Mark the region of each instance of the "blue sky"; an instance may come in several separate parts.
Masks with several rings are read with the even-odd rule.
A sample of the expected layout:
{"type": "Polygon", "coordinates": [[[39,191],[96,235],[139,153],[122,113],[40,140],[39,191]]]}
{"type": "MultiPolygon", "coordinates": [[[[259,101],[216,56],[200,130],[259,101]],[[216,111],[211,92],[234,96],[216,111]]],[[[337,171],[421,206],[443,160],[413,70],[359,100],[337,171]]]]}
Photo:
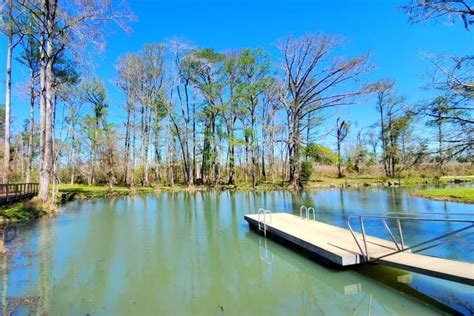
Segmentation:
{"type": "MultiPolygon", "coordinates": [[[[217,50],[226,50],[260,46],[269,51],[274,62],[278,63],[281,57],[275,47],[275,42],[288,35],[297,35],[321,32],[343,36],[347,42],[339,54],[353,56],[366,52],[371,53],[371,62],[377,67],[367,79],[374,80],[386,77],[396,78],[398,92],[413,101],[425,98],[430,94],[422,88],[428,79],[426,75],[430,68],[429,63],[422,58],[422,53],[450,54],[463,55],[474,52],[474,31],[466,32],[459,21],[450,25],[441,21],[412,25],[408,23],[406,15],[398,9],[399,5],[410,1],[372,0],[338,0],[326,1],[294,0],[290,1],[270,0],[205,0],[197,1],[183,0],[172,1],[134,0],[129,3],[138,20],[131,24],[132,30],[131,34],[117,33],[108,37],[108,50],[96,59],[95,73],[107,82],[112,119],[121,119],[123,97],[112,82],[115,77],[115,65],[118,57],[126,52],[137,51],[147,42],[160,42],[177,36],[201,47],[211,47],[217,50]]],[[[359,106],[348,107],[338,110],[338,114],[358,123],[359,127],[374,123],[377,119],[372,100],[364,99],[359,106]]],[[[27,104],[14,91],[13,100],[14,127],[19,128],[27,114],[27,104]]],[[[13,75],[14,88],[17,83],[26,80],[24,76],[27,72],[15,64],[13,75]]],[[[3,35],[0,40],[0,69],[5,69],[6,40],[3,35]]],[[[0,104],[4,99],[4,71],[0,71],[0,104]]]]}

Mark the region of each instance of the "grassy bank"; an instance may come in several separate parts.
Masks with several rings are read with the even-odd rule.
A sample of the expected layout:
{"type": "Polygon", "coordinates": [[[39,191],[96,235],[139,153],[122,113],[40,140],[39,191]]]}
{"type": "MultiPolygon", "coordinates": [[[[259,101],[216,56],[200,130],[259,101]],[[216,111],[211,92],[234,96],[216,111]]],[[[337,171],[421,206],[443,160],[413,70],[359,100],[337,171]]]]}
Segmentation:
{"type": "MultiPolygon", "coordinates": [[[[154,192],[157,189],[146,187],[139,187],[131,189],[127,187],[115,186],[112,191],[109,191],[107,186],[68,185],[60,185],[58,189],[57,204],[62,204],[74,200],[79,200],[103,198],[108,198],[116,196],[124,196],[133,194],[154,192]]],[[[35,199],[32,200],[28,200],[0,206],[0,224],[4,223],[26,221],[37,219],[49,213],[55,213],[50,209],[56,209],[50,205],[44,205],[35,199]]]]}
{"type": "Polygon", "coordinates": [[[329,177],[315,178],[308,182],[305,187],[310,188],[344,187],[351,186],[359,187],[362,186],[390,186],[397,185],[406,186],[429,185],[441,185],[457,183],[474,182],[474,176],[469,175],[465,176],[454,176],[432,177],[424,177],[416,176],[396,178],[366,177],[355,177],[333,178],[329,177]]]}
{"type": "Polygon", "coordinates": [[[474,203],[474,188],[438,188],[434,189],[430,189],[415,191],[413,195],[422,197],[436,200],[451,201],[467,203],[474,203]]]}
{"type": "Polygon", "coordinates": [[[0,209],[0,224],[3,223],[26,221],[33,220],[39,218],[48,213],[44,206],[39,203],[34,199],[30,200],[24,201],[1,206],[0,209]]]}

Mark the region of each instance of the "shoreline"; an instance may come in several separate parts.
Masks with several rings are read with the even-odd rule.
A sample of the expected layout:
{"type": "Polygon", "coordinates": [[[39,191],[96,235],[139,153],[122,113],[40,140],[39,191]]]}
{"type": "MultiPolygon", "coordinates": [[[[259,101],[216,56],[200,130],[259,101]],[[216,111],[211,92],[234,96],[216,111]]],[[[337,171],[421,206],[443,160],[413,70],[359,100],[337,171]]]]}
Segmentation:
{"type": "MultiPolygon", "coordinates": [[[[284,190],[291,191],[288,187],[286,183],[278,182],[262,182],[254,190],[249,183],[241,183],[237,185],[202,185],[190,187],[179,184],[172,187],[168,186],[150,187],[136,187],[114,186],[110,193],[107,186],[70,185],[68,184],[60,185],[58,195],[56,199],[56,206],[60,206],[73,201],[90,200],[104,198],[110,198],[140,194],[167,192],[191,192],[217,190],[223,191],[227,190],[244,192],[249,191],[259,192],[273,190],[284,190]]],[[[422,186],[433,186],[468,183],[474,182],[474,176],[469,175],[467,176],[454,176],[427,178],[405,178],[397,179],[375,178],[323,178],[311,180],[305,184],[304,190],[319,190],[336,188],[351,189],[378,187],[399,187],[422,186]]],[[[0,225],[32,221],[49,216],[54,216],[60,212],[54,211],[46,211],[44,206],[34,202],[34,197],[33,199],[2,206],[0,209],[0,225]]],[[[474,200],[466,201],[449,195],[443,196],[424,195],[422,191],[416,191],[411,195],[435,200],[448,201],[473,204],[474,200]]]]}

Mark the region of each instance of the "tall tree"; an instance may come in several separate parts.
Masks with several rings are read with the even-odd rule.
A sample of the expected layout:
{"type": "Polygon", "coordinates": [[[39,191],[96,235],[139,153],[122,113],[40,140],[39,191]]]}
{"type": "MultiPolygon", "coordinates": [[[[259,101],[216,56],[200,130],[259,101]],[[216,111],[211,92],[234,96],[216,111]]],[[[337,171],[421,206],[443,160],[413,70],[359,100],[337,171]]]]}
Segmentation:
{"type": "Polygon", "coordinates": [[[427,121],[427,125],[431,126],[436,128],[437,150],[437,160],[441,171],[443,168],[443,164],[445,159],[444,144],[444,129],[447,122],[444,117],[449,114],[449,106],[445,97],[437,97],[431,103],[428,111],[430,112],[429,116],[433,118],[427,121]]]}
{"type": "Polygon", "coordinates": [[[386,176],[390,176],[390,173],[387,152],[387,147],[386,124],[387,124],[386,119],[388,113],[393,107],[396,101],[393,97],[393,89],[396,82],[392,79],[384,79],[380,81],[371,85],[368,90],[375,93],[377,99],[376,104],[376,108],[379,115],[380,136],[382,152],[382,162],[383,166],[386,176]]]}
{"type": "Polygon", "coordinates": [[[78,167],[81,150],[80,150],[83,142],[81,142],[80,128],[82,121],[82,113],[84,101],[80,87],[76,85],[69,85],[62,88],[61,91],[61,95],[66,111],[65,123],[67,124],[67,130],[69,141],[69,148],[67,156],[68,158],[68,164],[70,171],[70,177],[69,181],[71,185],[75,184],[78,173],[78,167]]]}
{"type": "Polygon", "coordinates": [[[81,86],[81,96],[84,102],[90,104],[92,107],[92,114],[89,114],[84,117],[84,124],[83,124],[85,132],[89,139],[90,143],[89,167],[88,184],[90,185],[95,184],[96,176],[96,168],[97,164],[96,157],[96,153],[99,139],[101,135],[106,129],[107,126],[106,117],[108,105],[107,100],[107,96],[104,84],[100,79],[95,78],[90,81],[83,82],[81,86]]]}
{"type": "Polygon", "coordinates": [[[24,65],[28,68],[29,72],[28,91],[29,89],[29,119],[28,121],[27,162],[25,182],[31,182],[32,178],[33,160],[33,140],[35,132],[35,106],[39,93],[38,89],[39,69],[40,58],[39,51],[39,45],[34,39],[32,34],[26,34],[21,41],[22,53],[18,59],[20,63],[24,65]]]}
{"type": "Polygon", "coordinates": [[[222,112],[223,119],[225,123],[228,143],[228,150],[227,154],[228,160],[227,164],[228,166],[228,178],[227,185],[235,185],[236,179],[236,147],[239,143],[238,137],[236,134],[236,128],[237,120],[242,113],[242,106],[240,105],[238,91],[237,91],[240,81],[238,55],[236,54],[227,54],[226,57],[224,70],[228,87],[228,92],[229,96],[222,112]]]}
{"type": "Polygon", "coordinates": [[[177,100],[175,110],[170,107],[168,111],[178,141],[182,159],[184,179],[188,187],[194,186],[196,172],[196,158],[195,160],[196,150],[195,138],[196,128],[195,122],[196,116],[196,104],[193,102],[191,93],[191,65],[188,61],[188,55],[191,50],[190,45],[174,40],[169,45],[171,52],[173,75],[172,83],[176,92],[177,100]]]}
{"type": "Polygon", "coordinates": [[[270,85],[270,81],[268,74],[270,63],[268,55],[261,49],[249,50],[251,49],[245,49],[238,55],[237,60],[240,78],[240,82],[237,88],[238,97],[242,102],[244,106],[246,119],[248,119],[249,127],[246,133],[249,137],[250,141],[249,145],[251,154],[252,186],[255,189],[257,185],[257,167],[258,141],[256,125],[257,125],[257,107],[260,103],[261,98],[266,86],[270,85]]]}
{"type": "Polygon", "coordinates": [[[135,113],[140,96],[141,61],[139,55],[134,53],[129,53],[119,58],[116,68],[118,73],[118,77],[115,84],[122,90],[126,97],[126,100],[124,106],[126,113],[124,145],[124,162],[125,166],[124,179],[125,185],[134,186],[134,164],[132,160],[134,148],[132,145],[132,134],[134,134],[135,126],[135,113]]]}
{"type": "Polygon", "coordinates": [[[194,86],[201,94],[206,104],[202,112],[204,127],[204,131],[202,162],[201,170],[204,183],[210,183],[211,170],[214,172],[214,183],[217,184],[220,178],[220,166],[218,156],[219,145],[216,138],[219,128],[218,123],[218,118],[224,103],[223,96],[225,84],[225,76],[222,70],[224,66],[225,56],[210,49],[194,50],[189,56],[187,61],[192,70],[190,78],[194,86]]]}
{"type": "Polygon", "coordinates": [[[67,50],[78,59],[86,54],[80,49],[94,45],[100,49],[104,48],[104,39],[103,26],[111,21],[122,28],[126,28],[122,22],[130,17],[128,10],[122,10],[108,0],[98,1],[76,1],[72,4],[56,0],[49,1],[21,1],[22,12],[26,12],[32,19],[36,32],[35,38],[39,45],[40,55],[40,146],[41,149],[40,156],[39,198],[46,202],[49,198],[48,192],[53,166],[54,111],[56,98],[54,84],[56,80],[53,68],[55,61],[61,53],[67,50]]]}
{"type": "Polygon", "coordinates": [[[151,128],[152,116],[155,111],[159,111],[162,106],[161,98],[164,73],[164,46],[159,44],[146,44],[140,54],[141,60],[140,91],[140,111],[141,121],[140,125],[141,135],[141,162],[143,170],[142,177],[142,185],[149,186],[149,158],[148,160],[150,146],[151,128]]]}
{"type": "Polygon", "coordinates": [[[365,92],[356,83],[361,74],[368,70],[367,63],[368,56],[364,55],[353,58],[330,58],[334,52],[342,43],[340,38],[323,35],[310,35],[299,38],[288,38],[279,45],[284,57],[284,81],[288,91],[281,97],[281,101],[286,110],[289,130],[288,135],[288,146],[290,177],[290,187],[294,189],[303,188],[299,176],[300,143],[303,123],[304,118],[311,113],[338,106],[353,103],[353,98],[365,92]],[[352,87],[344,87],[349,83],[355,83],[352,87]]]}

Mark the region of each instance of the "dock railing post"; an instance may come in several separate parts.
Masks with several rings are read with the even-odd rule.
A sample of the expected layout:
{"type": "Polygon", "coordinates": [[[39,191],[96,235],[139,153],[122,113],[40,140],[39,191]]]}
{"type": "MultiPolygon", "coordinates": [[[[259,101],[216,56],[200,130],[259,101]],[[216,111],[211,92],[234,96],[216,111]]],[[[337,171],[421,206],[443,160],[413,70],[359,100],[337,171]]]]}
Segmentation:
{"type": "Polygon", "coordinates": [[[401,243],[401,248],[403,249],[405,248],[404,239],[403,237],[401,224],[400,219],[397,219],[397,224],[399,232],[400,239],[401,243]]]}
{"type": "Polygon", "coordinates": [[[360,222],[361,230],[364,244],[365,252],[366,261],[369,261],[370,259],[370,257],[368,251],[366,239],[365,230],[364,225],[363,218],[361,215],[359,218],[360,222]]]}

